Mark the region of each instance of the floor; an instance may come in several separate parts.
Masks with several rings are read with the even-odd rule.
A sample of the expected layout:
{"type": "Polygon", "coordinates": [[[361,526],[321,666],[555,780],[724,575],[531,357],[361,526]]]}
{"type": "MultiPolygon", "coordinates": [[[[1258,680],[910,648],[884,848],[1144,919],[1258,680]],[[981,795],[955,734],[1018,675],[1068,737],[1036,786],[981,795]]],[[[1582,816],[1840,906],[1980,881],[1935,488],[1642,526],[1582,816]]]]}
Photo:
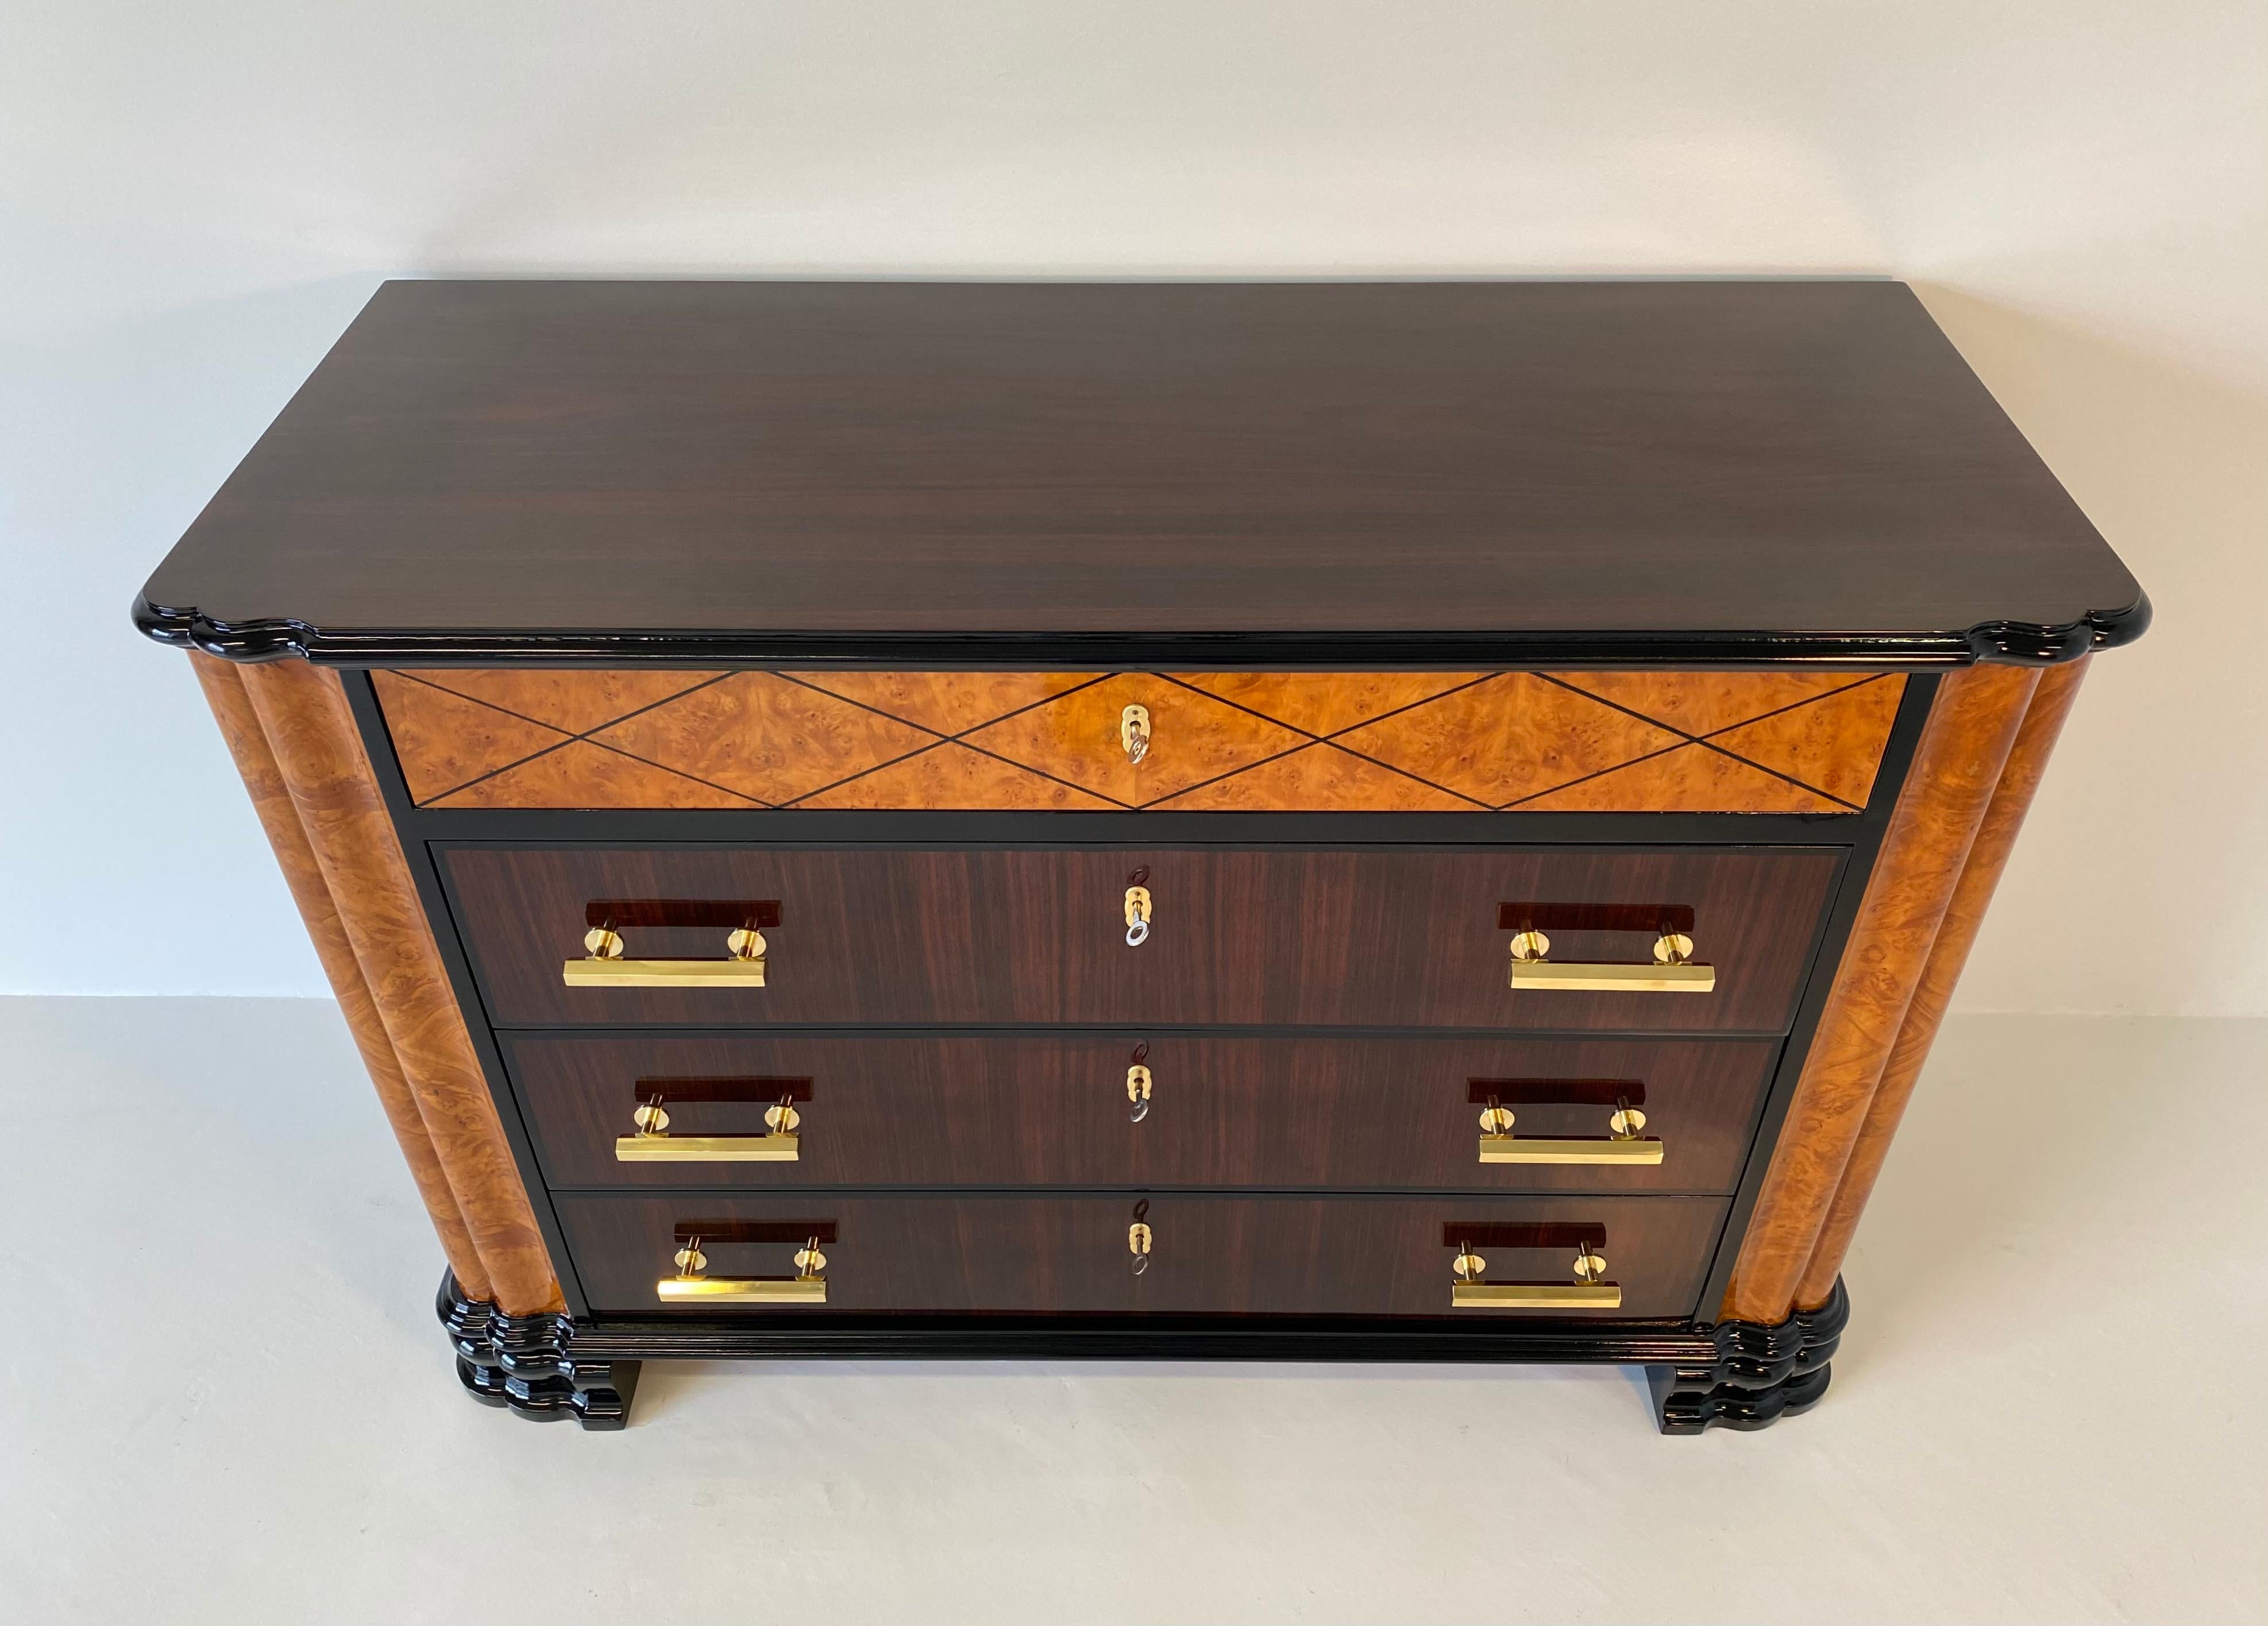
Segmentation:
{"type": "Polygon", "coordinates": [[[805,1364],[648,1368],[631,1429],[609,1437],[491,1412],[459,1392],[430,1312],[438,1255],[335,1010],[314,1001],[0,999],[0,1305],[8,1383],[0,1397],[0,1620],[217,1622],[976,1622],[2255,1621],[2268,1617],[2268,1426],[2245,1386],[2266,1337],[2268,1023],[1987,1018],[1949,1025],[1846,1273],[1855,1314],[1824,1403],[1765,1432],[1665,1440],[1653,1433],[1637,1374],[1593,1369],[805,1364]]]}

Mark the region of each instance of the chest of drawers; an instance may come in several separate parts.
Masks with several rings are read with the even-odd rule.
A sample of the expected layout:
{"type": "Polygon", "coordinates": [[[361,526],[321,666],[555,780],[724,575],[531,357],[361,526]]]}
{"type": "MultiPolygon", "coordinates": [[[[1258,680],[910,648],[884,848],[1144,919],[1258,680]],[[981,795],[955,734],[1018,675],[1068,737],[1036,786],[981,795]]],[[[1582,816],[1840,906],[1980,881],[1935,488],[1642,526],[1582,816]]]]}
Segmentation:
{"type": "Polygon", "coordinates": [[[2140,634],[2147,600],[1902,287],[1893,283],[1203,284],[402,283],[385,287],[144,589],[136,622],[189,651],[426,1202],[448,1263],[438,1306],[468,1389],[525,1413],[622,1424],[645,1359],[793,1353],[1623,1361],[1647,1367],[1660,1427],[1756,1426],[1819,1399],[1847,1312],[1837,1269],[2089,654],[2140,634]]]}

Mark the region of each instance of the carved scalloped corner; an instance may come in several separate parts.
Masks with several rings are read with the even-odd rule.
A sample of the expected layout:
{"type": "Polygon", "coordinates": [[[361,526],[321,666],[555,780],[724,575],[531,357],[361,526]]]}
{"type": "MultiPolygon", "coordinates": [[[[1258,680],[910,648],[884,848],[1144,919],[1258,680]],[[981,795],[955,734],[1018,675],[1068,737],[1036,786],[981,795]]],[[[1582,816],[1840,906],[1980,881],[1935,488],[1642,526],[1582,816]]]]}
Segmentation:
{"type": "Polygon", "coordinates": [[[2135,603],[2121,610],[2092,612],[2077,622],[2060,626],[2001,621],[1981,623],[1966,635],[1970,649],[1977,660],[2009,664],[2047,666],[2076,660],[2097,650],[2117,647],[2137,641],[2148,629],[2154,612],[2146,594],[2139,592],[2135,603]]]}
{"type": "Polygon", "coordinates": [[[261,620],[236,624],[214,622],[195,608],[175,608],[154,604],[146,596],[137,595],[132,609],[133,624],[145,637],[171,647],[195,650],[217,658],[239,663],[253,664],[311,654],[311,641],[320,636],[302,622],[277,620],[261,620]]]}
{"type": "Polygon", "coordinates": [[[1849,1298],[1839,1277],[1828,1301],[1815,1310],[1798,1313],[1774,1327],[1736,1321],[1721,1322],[1706,1333],[1716,1347],[1713,1361],[1646,1367],[1660,1431],[1668,1435],[1697,1435],[1713,1424],[1744,1430],[1764,1428],[1784,1415],[1808,1409],[1824,1394],[1830,1382],[1830,1361],[1849,1318],[1849,1298]]]}
{"type": "Polygon", "coordinates": [[[573,1416],[586,1431],[624,1428],[642,1365],[639,1361],[576,1359],[571,1352],[576,1328],[571,1316],[549,1313],[512,1317],[487,1301],[466,1299],[452,1272],[446,1271],[437,1295],[436,1313],[450,1338],[460,1382],[476,1400],[538,1419],[573,1416]]]}
{"type": "Polygon", "coordinates": [[[190,634],[190,626],[194,618],[187,613],[153,604],[145,596],[136,593],[131,613],[136,629],[147,638],[171,647],[188,649],[195,647],[190,634]]]}

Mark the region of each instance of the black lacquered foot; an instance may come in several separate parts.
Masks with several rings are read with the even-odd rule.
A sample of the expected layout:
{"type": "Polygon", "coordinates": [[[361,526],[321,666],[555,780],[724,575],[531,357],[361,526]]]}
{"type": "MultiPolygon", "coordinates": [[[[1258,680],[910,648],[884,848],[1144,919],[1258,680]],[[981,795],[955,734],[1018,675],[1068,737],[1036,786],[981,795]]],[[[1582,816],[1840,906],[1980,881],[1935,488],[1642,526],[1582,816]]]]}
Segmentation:
{"type": "Polygon", "coordinates": [[[1714,1358],[1646,1367],[1659,1426],[1667,1434],[1698,1434],[1713,1424],[1750,1430],[1766,1426],[1784,1415],[1806,1409],[1823,1396],[1830,1380],[1830,1361],[1849,1316],[1849,1299],[1839,1277],[1829,1300],[1815,1310],[1799,1313],[1771,1328],[1742,1322],[1719,1323],[1710,1334],[1715,1346],[1714,1358]]]}
{"type": "Polygon", "coordinates": [[[445,1273],[437,1300],[437,1313],[452,1341],[459,1380],[475,1399],[532,1417],[574,1416],[586,1430],[612,1430],[625,1426],[642,1366],[640,1361],[577,1359],[571,1351],[575,1324],[569,1316],[549,1313],[514,1318],[485,1302],[467,1299],[451,1273],[445,1273]]]}

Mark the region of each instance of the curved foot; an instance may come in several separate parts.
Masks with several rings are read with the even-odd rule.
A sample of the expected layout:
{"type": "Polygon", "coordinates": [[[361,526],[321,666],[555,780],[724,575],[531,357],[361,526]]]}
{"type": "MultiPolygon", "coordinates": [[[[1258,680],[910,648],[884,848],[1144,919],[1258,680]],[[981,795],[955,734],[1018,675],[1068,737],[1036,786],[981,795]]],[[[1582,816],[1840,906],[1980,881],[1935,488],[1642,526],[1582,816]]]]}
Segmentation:
{"type": "Polygon", "coordinates": [[[459,1380],[475,1399],[537,1419],[572,1416],[588,1431],[625,1427],[642,1365],[638,1361],[576,1359],[571,1353],[574,1326],[571,1317],[549,1313],[513,1318],[489,1303],[465,1299],[453,1274],[446,1272],[437,1298],[436,1313],[451,1338],[459,1380]]]}
{"type": "Polygon", "coordinates": [[[1747,1430],[1765,1427],[1784,1415],[1808,1409],[1825,1394],[1831,1378],[1830,1360],[1850,1315],[1847,1294],[1839,1277],[1828,1301],[1815,1310],[1800,1312],[1771,1328],[1741,1322],[1719,1323],[1710,1334],[1717,1349],[1713,1360],[1646,1367],[1659,1427],[1664,1434],[1699,1434],[1712,1424],[1747,1430]]]}

